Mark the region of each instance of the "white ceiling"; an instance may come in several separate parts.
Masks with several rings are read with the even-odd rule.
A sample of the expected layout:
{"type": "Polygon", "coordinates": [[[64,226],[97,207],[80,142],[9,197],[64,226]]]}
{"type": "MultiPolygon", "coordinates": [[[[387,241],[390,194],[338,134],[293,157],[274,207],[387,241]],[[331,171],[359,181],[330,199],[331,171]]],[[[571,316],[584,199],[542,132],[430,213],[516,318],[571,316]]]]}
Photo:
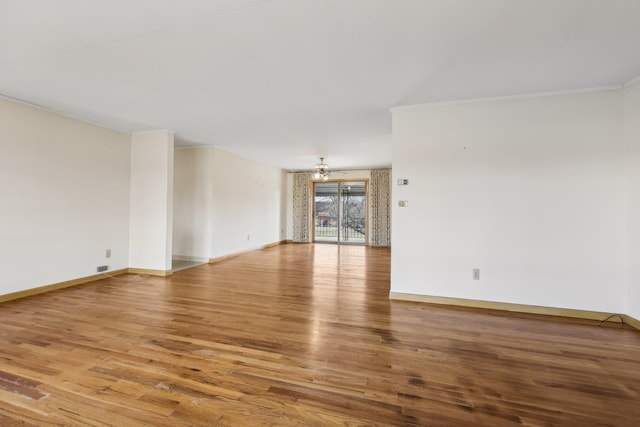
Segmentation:
{"type": "Polygon", "coordinates": [[[175,130],[179,145],[209,144],[284,169],[309,169],[323,156],[331,167],[348,168],[387,166],[391,164],[391,122],[389,107],[399,105],[620,85],[640,75],[640,0],[67,0],[0,0],[0,94],[127,132],[161,129],[175,130]]]}

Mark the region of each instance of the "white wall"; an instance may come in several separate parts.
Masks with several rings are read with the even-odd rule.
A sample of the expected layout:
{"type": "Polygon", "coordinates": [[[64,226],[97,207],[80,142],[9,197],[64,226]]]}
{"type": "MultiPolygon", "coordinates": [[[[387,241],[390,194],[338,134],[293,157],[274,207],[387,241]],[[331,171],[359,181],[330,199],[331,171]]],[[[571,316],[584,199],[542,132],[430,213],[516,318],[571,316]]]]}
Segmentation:
{"type": "Polygon", "coordinates": [[[262,247],[285,239],[286,225],[286,174],[282,171],[212,147],[178,148],[175,154],[175,202],[174,251],[178,257],[199,260],[218,257],[262,247]]]}
{"type": "Polygon", "coordinates": [[[111,270],[125,268],[128,264],[130,140],[128,135],[109,130],[5,99],[0,99],[0,121],[2,154],[0,160],[0,295],[96,274],[96,266],[107,264],[111,270]],[[112,258],[105,259],[105,249],[112,249],[112,258]]]}
{"type": "Polygon", "coordinates": [[[264,165],[216,148],[213,165],[213,201],[212,206],[213,236],[210,252],[212,258],[259,247],[285,239],[286,224],[281,223],[286,207],[286,194],[283,194],[283,182],[287,177],[282,170],[264,165]]]}
{"type": "Polygon", "coordinates": [[[129,266],[135,268],[164,271],[171,271],[172,242],[173,192],[173,168],[174,136],[172,132],[166,131],[155,131],[134,134],[131,138],[130,223],[130,249],[129,266]]]}
{"type": "Polygon", "coordinates": [[[286,217],[286,221],[285,239],[291,241],[293,240],[293,173],[286,173],[286,211],[285,213],[286,217]]]}
{"type": "Polygon", "coordinates": [[[207,261],[210,255],[210,247],[212,239],[212,225],[210,213],[212,209],[213,195],[213,158],[215,149],[211,146],[204,147],[176,148],[174,156],[174,208],[173,258],[199,261],[207,261]]]}
{"type": "Polygon", "coordinates": [[[622,91],[605,91],[579,94],[393,109],[393,180],[409,178],[410,186],[393,186],[392,292],[396,292],[613,312],[624,312],[627,289],[625,282],[625,178],[623,164],[622,119],[622,91]],[[480,268],[481,280],[472,280],[472,268],[480,268]],[[409,207],[398,208],[397,200],[409,200],[409,207]]]}
{"type": "Polygon", "coordinates": [[[625,89],[624,97],[625,125],[625,154],[628,178],[627,186],[628,214],[627,220],[628,250],[628,267],[627,276],[628,280],[627,313],[636,319],[640,319],[640,82],[625,89]]]}
{"type": "Polygon", "coordinates": [[[290,179],[289,175],[286,171],[279,169],[280,177],[280,213],[279,224],[280,228],[279,239],[281,241],[287,240],[287,235],[289,227],[288,221],[289,201],[289,179],[290,179]]]}

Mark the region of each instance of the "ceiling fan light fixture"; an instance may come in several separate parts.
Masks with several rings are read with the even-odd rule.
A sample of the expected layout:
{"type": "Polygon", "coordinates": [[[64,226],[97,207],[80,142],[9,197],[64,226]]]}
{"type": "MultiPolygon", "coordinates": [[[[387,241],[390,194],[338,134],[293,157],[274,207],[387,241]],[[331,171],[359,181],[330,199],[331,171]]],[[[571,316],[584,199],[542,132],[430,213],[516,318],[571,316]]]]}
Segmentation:
{"type": "Polygon", "coordinates": [[[320,180],[327,181],[330,175],[328,171],[324,170],[319,170],[313,174],[313,178],[317,180],[320,180]]]}
{"type": "Polygon", "coordinates": [[[328,169],[329,167],[328,165],[324,163],[324,159],[322,156],[320,159],[320,163],[315,165],[315,168],[318,169],[325,170],[323,169],[328,169]]]}
{"type": "Polygon", "coordinates": [[[316,171],[313,175],[313,178],[317,180],[321,180],[326,181],[329,179],[330,172],[328,170],[329,166],[328,165],[324,163],[324,159],[322,156],[320,159],[320,163],[315,165],[316,171]]]}

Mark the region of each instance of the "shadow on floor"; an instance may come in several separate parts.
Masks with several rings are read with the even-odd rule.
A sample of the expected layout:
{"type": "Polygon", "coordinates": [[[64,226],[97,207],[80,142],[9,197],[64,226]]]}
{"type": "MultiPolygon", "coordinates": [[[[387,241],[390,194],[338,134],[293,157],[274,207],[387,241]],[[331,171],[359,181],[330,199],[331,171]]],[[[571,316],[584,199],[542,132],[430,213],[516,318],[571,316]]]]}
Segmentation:
{"type": "Polygon", "coordinates": [[[206,264],[206,262],[197,261],[193,261],[183,260],[173,259],[172,262],[172,271],[174,272],[183,270],[201,265],[206,264]]]}

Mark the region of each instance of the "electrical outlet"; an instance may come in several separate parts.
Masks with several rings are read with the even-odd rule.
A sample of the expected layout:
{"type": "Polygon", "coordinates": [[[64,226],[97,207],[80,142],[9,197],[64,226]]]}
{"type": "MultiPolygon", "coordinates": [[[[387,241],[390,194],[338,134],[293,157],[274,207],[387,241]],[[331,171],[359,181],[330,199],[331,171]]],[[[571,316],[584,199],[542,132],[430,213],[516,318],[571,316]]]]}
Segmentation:
{"type": "Polygon", "coordinates": [[[249,242],[250,238],[250,235],[247,235],[247,239],[249,242]]]}
{"type": "Polygon", "coordinates": [[[401,207],[408,207],[408,201],[404,200],[401,200],[398,202],[398,206],[401,207]]]}
{"type": "Polygon", "coordinates": [[[105,253],[105,257],[108,258],[112,257],[111,256],[111,249],[106,249],[105,253]]]}
{"type": "Polygon", "coordinates": [[[475,280],[480,280],[480,269],[478,268],[474,268],[472,271],[472,279],[475,280]]]}

